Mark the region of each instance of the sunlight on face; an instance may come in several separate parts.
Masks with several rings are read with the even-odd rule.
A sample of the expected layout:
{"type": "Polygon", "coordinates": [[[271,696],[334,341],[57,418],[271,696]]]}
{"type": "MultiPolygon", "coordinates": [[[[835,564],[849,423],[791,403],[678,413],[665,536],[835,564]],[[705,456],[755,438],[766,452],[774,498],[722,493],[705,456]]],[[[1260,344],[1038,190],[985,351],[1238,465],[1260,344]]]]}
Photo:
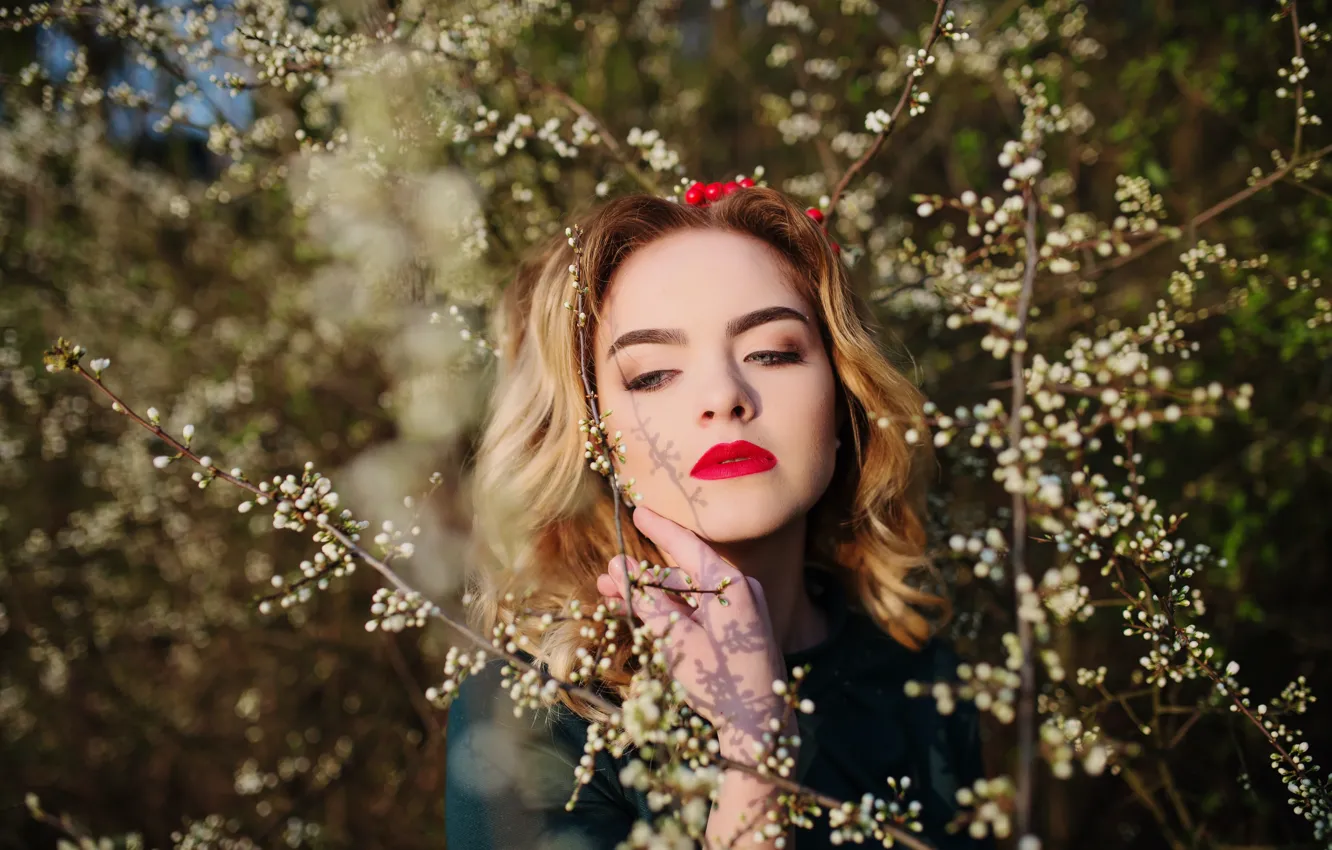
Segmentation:
{"type": "Polygon", "coordinates": [[[634,252],[613,278],[595,343],[597,385],[601,411],[610,410],[609,428],[622,431],[627,457],[620,474],[635,479],[641,503],[718,544],[754,540],[802,520],[830,484],[835,464],[836,398],[833,370],[820,337],[815,310],[787,282],[773,250],[756,238],[734,233],[696,230],[673,233],[634,252]],[[742,441],[758,448],[739,446],[724,463],[702,470],[696,465],[715,445],[742,441]]]}

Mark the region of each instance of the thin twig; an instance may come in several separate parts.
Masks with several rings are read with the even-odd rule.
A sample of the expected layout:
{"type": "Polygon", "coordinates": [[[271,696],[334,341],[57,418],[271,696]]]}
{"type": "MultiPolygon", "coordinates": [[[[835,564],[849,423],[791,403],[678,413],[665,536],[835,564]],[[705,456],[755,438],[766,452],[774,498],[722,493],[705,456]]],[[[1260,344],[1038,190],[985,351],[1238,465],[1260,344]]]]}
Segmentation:
{"type": "MultiPolygon", "coordinates": [[[[888,137],[898,125],[900,116],[910,99],[917,80],[915,69],[911,69],[907,76],[906,84],[887,125],[875,138],[868,149],[846,171],[838,181],[830,197],[829,207],[826,216],[830,217],[836,214],[837,203],[851,181],[883,147],[888,137]]],[[[938,38],[942,33],[942,24],[947,0],[936,0],[936,8],[931,30],[923,49],[927,58],[938,38]]]]}
{"type": "Polygon", "coordinates": [[[661,193],[661,187],[635,164],[635,158],[630,156],[620,144],[616,137],[594,113],[570,94],[559,87],[549,83],[536,80],[525,70],[519,67],[514,67],[514,74],[542,93],[559,101],[576,114],[593,125],[600,140],[630,176],[647,192],[655,195],[661,193]]]}
{"type": "MultiPolygon", "coordinates": [[[[587,282],[582,262],[581,229],[575,226],[570,240],[574,251],[573,278],[578,294],[575,306],[575,327],[578,333],[580,375],[590,412],[589,430],[594,427],[600,428],[602,420],[596,394],[592,387],[592,375],[587,356],[587,325],[584,308],[584,292],[590,292],[592,284],[587,282]]],[[[602,460],[607,466],[612,493],[613,517],[618,549],[626,587],[630,587],[632,583],[621,518],[621,497],[618,473],[614,464],[614,453],[607,444],[604,429],[597,443],[602,449],[602,460]]],[[[633,604],[631,598],[625,598],[628,620],[633,621],[633,604]]],[[[632,592],[628,592],[627,597],[632,597],[632,592]]]]}
{"type": "MultiPolygon", "coordinates": [[[[1305,92],[1302,80],[1296,79],[1295,84],[1295,100],[1296,122],[1293,146],[1292,159],[1298,158],[1301,149],[1303,130],[1305,92]]],[[[1297,0],[1290,0],[1288,8],[1292,26],[1295,58],[1303,65],[1303,55],[1297,7],[1297,0]]],[[[1297,69],[1292,62],[1293,75],[1299,74],[1302,68],[1297,69]]]]}
{"type": "Polygon", "coordinates": [[[1189,642],[1193,638],[1182,629],[1177,627],[1175,631],[1198,666],[1217,685],[1225,688],[1225,693],[1231,697],[1232,705],[1238,713],[1242,714],[1257,728],[1285,762],[1289,765],[1298,778],[1303,781],[1308,779],[1307,772],[1276,739],[1262,722],[1241,699],[1238,693],[1227,686],[1222,678],[1210,665],[1200,652],[1189,646],[1189,642]]]}
{"type": "MultiPolygon", "coordinates": [[[[1012,493],[1013,539],[1010,551],[1016,592],[1016,608],[1019,612],[1017,627],[1021,657],[1019,705],[1018,709],[1019,755],[1017,791],[1017,827],[1019,836],[1030,834],[1035,752],[1035,671],[1033,655],[1031,622],[1021,616],[1023,587],[1031,582],[1025,558],[1026,526],[1026,495],[1021,488],[1012,493]]],[[[1023,279],[1017,307],[1017,328],[1010,357],[1012,384],[1008,430],[1008,444],[1017,452],[1022,436],[1022,419],[1019,412],[1025,403],[1026,389],[1024,366],[1029,312],[1038,260],[1037,233],[1038,206],[1033,187],[1029,185],[1023,192],[1027,213],[1025,229],[1026,251],[1023,279]]]]}
{"type": "MultiPolygon", "coordinates": [[[[1292,158],[1285,166],[1258,180],[1252,185],[1220,201],[1192,218],[1185,224],[1184,229],[1192,229],[1209,221],[1250,197],[1284,178],[1296,168],[1319,159],[1332,152],[1332,145],[1327,145],[1302,158],[1292,158]]],[[[1083,274],[1081,278],[1089,280],[1100,276],[1107,272],[1120,268],[1147,253],[1172,240],[1162,233],[1129,253],[1106,263],[1094,273],[1083,274]]]]}

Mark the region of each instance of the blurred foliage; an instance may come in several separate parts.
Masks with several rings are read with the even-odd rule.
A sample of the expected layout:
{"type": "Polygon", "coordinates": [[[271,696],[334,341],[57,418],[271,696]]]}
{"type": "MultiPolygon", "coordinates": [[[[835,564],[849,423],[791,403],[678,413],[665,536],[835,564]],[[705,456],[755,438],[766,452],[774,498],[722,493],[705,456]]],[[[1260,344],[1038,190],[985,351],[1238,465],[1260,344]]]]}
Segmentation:
{"type": "MultiPolygon", "coordinates": [[[[324,33],[320,45],[367,51],[382,33],[454,21],[459,52],[433,64],[404,49],[340,75],[338,65],[230,93],[207,82],[208,72],[256,79],[259,69],[220,61],[201,73],[159,44],[99,31],[85,15],[0,31],[0,847],[47,846],[60,831],[26,809],[27,792],[101,836],[140,832],[149,846],[425,847],[442,844],[443,717],[422,696],[453,636],[434,628],[394,636],[363,628],[374,579],[362,574],[275,619],[255,612],[272,576],[306,556],[307,544],[234,510],[236,493],[194,489],[179,470],[152,467],[163,447],[110,412],[103,398],[41,371],[41,351],[60,334],[113,361],[105,380],[140,409],[154,403],[175,432],[187,421],[221,463],[271,475],[312,460],[335,475],[361,514],[384,520],[438,468],[450,483],[431,500],[421,545],[406,575],[441,602],[456,596],[468,526],[466,464],[493,362],[445,311],[477,320],[524,252],[604,194],[675,187],[681,170],[708,180],[763,164],[768,182],[813,205],[869,143],[864,113],[893,105],[932,4],[812,3],[811,26],[778,22],[759,4],[645,3],[333,5],[231,3],[220,17],[324,33]],[[552,117],[569,144],[580,134],[574,103],[597,116],[610,136],[563,157],[534,132],[552,117]],[[149,96],[76,96],[125,84],[149,96]],[[522,143],[495,149],[518,114],[522,143]]],[[[1304,674],[1317,694],[1332,692],[1328,502],[1332,502],[1332,362],[1326,298],[1301,275],[1332,260],[1332,186],[1326,165],[1281,180],[1194,229],[1188,220],[1328,138],[1308,126],[1296,152],[1292,100],[1275,96],[1293,45],[1275,2],[992,3],[953,5],[974,39],[940,48],[926,78],[931,107],[903,124],[841,199],[835,226],[892,344],[943,411],[986,401],[1009,375],[973,328],[953,329],[928,276],[898,246],[959,236],[956,219],[918,217],[916,195],[955,196],[1001,184],[1000,145],[1020,132],[1021,109],[1001,72],[1032,63],[1058,103],[1082,105],[1086,128],[1051,142],[1044,172],[1065,175],[1067,207],[1114,218],[1119,174],[1146,176],[1182,237],[1121,267],[1084,265],[1095,286],[1037,288],[1031,349],[1059,359],[1070,337],[1141,323],[1199,238],[1266,267],[1226,271],[1211,265],[1192,293],[1196,353],[1176,365],[1181,383],[1255,387],[1248,410],[1148,427],[1131,438],[1162,514],[1186,514],[1184,536],[1210,545],[1226,564],[1200,575],[1207,627],[1261,702],[1304,674]]],[[[1126,755],[1114,774],[1056,779],[1040,771],[1037,825],[1048,847],[1305,846],[1309,839],[1254,727],[1183,682],[1142,697],[1082,695],[1126,755]],[[1204,710],[1153,714],[1153,707],[1196,704],[1204,710]]],[[[1012,622],[1011,586],[945,551],[949,532],[1009,523],[1008,498],[971,454],[954,446],[941,452],[935,499],[940,562],[957,595],[963,654],[1002,660],[996,637],[1012,622]]],[[[1067,667],[1110,667],[1114,694],[1141,692],[1142,673],[1113,604],[1055,636],[1067,667]]],[[[1010,771],[1012,727],[987,727],[991,770],[1010,771]]],[[[1316,705],[1302,729],[1314,755],[1332,750],[1326,710],[1316,705]]],[[[1302,22],[1332,22],[1326,0],[1299,4],[1302,22]]],[[[1058,560],[1054,547],[1035,548],[1036,574],[1058,560]]],[[[1326,80],[1326,55],[1309,54],[1314,79],[1326,80]]],[[[275,65],[301,60],[274,46],[275,65]]]]}

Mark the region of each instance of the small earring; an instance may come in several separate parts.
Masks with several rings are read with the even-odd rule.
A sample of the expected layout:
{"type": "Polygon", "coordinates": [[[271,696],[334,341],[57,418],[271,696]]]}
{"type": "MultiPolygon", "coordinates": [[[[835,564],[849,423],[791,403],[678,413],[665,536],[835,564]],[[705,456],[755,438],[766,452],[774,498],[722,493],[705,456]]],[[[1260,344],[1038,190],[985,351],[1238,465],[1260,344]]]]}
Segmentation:
{"type": "Polygon", "coordinates": [[[835,447],[836,449],[840,449],[841,443],[840,439],[838,438],[836,439],[835,440],[835,447]]]}

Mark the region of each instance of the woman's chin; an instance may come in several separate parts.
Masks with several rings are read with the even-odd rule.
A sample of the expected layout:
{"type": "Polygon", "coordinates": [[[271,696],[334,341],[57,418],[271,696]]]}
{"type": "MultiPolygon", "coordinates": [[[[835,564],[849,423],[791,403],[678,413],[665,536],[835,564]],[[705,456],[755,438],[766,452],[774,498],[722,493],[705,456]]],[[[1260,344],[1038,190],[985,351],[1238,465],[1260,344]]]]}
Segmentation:
{"type": "Polygon", "coordinates": [[[698,509],[687,521],[682,523],[706,542],[717,545],[741,544],[763,539],[779,531],[790,523],[798,512],[792,512],[788,505],[784,511],[776,506],[765,508],[751,504],[739,505],[718,505],[714,508],[698,509]]]}

